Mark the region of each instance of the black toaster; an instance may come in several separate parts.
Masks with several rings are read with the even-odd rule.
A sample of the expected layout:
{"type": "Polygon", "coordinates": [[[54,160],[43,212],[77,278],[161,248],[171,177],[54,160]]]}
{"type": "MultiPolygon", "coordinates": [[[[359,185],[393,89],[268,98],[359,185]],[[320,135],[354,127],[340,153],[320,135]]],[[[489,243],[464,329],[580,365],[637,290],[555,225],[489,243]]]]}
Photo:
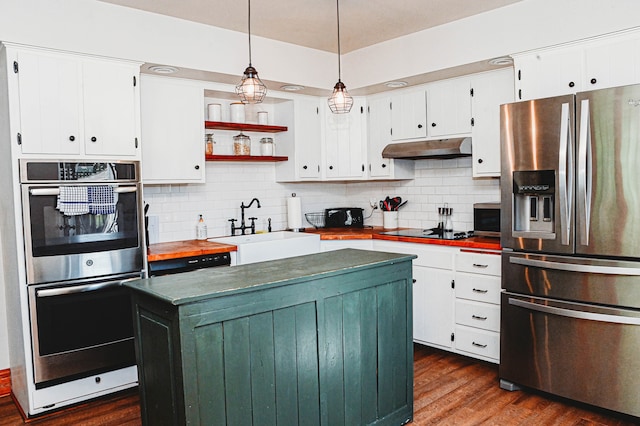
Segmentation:
{"type": "Polygon", "coordinates": [[[325,228],[344,227],[351,227],[360,228],[364,227],[363,208],[346,207],[325,209],[325,228]]]}

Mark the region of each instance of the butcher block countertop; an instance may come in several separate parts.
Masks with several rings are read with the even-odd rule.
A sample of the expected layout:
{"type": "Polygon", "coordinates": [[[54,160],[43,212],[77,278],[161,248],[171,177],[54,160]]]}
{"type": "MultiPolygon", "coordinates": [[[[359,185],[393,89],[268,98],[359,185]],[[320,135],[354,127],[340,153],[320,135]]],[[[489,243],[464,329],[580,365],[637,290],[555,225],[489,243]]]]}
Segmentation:
{"type": "Polygon", "coordinates": [[[186,240],[184,241],[179,241],[151,244],[148,249],[147,254],[148,262],[156,261],[203,255],[237,251],[237,246],[212,242],[204,240],[186,240]]]}
{"type": "MultiPolygon", "coordinates": [[[[392,241],[452,246],[456,247],[492,250],[501,250],[499,238],[481,237],[474,237],[461,240],[446,240],[392,236],[380,234],[390,230],[380,227],[367,228],[307,228],[306,232],[320,234],[321,240],[359,240],[376,239],[392,241]]],[[[237,250],[237,246],[200,240],[186,240],[180,241],[151,244],[147,253],[148,261],[155,261],[235,251],[237,250]]]]}
{"type": "MultiPolygon", "coordinates": [[[[380,227],[366,228],[323,228],[319,229],[309,228],[305,230],[308,232],[319,233],[322,240],[344,240],[367,239],[378,239],[382,240],[426,244],[444,245],[465,248],[470,248],[492,250],[501,250],[500,238],[484,237],[473,237],[460,240],[446,240],[427,238],[399,237],[398,236],[384,235],[382,233],[391,230],[380,227]]],[[[401,230],[406,228],[397,228],[401,230]]]]}

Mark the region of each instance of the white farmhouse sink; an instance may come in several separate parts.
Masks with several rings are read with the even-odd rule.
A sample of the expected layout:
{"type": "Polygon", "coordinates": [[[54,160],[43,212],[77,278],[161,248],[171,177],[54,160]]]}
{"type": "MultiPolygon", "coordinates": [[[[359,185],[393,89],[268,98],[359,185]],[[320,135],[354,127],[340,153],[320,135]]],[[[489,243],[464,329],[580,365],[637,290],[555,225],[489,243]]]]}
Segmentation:
{"type": "Polygon", "coordinates": [[[284,231],[268,233],[232,236],[208,239],[208,241],[233,245],[237,245],[236,260],[235,264],[245,264],[290,257],[320,252],[320,237],[318,234],[284,231]]]}

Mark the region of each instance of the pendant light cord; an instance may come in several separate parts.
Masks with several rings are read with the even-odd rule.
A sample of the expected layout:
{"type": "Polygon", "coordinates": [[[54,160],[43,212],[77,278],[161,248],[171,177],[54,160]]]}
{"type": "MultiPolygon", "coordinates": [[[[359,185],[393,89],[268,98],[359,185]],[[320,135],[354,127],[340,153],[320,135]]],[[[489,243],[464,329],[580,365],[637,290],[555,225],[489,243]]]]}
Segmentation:
{"type": "Polygon", "coordinates": [[[251,64],[251,14],[251,2],[252,1],[248,0],[248,36],[249,56],[249,66],[253,66],[251,64]]]}
{"type": "Polygon", "coordinates": [[[337,10],[337,25],[338,45],[338,61],[339,77],[338,81],[341,81],[341,58],[340,37],[340,28],[339,7],[339,0],[336,0],[337,10]]]}

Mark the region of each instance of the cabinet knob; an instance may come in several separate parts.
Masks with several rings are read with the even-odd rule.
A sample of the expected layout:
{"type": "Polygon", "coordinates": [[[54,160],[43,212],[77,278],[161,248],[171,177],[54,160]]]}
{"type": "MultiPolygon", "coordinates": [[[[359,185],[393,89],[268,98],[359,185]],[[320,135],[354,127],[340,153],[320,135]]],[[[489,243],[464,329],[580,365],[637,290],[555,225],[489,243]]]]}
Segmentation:
{"type": "Polygon", "coordinates": [[[90,142],[96,142],[97,140],[98,139],[94,136],[92,136],[90,140],[92,141],[90,142]]]}
{"type": "Polygon", "coordinates": [[[431,125],[432,127],[436,127],[436,123],[432,123],[431,125]]]}
{"type": "Polygon", "coordinates": [[[477,160],[479,164],[482,164],[483,163],[483,159],[480,158],[477,160]]]}
{"type": "Polygon", "coordinates": [[[309,169],[308,168],[307,164],[306,166],[305,164],[302,168],[305,170],[309,169]]]}
{"type": "Polygon", "coordinates": [[[333,166],[329,166],[329,170],[333,170],[333,166]]]}
{"type": "Polygon", "coordinates": [[[422,124],[418,124],[418,126],[416,126],[420,129],[423,127],[422,124]]]}
{"type": "Polygon", "coordinates": [[[596,78],[592,78],[590,81],[591,84],[595,84],[597,83],[597,79],[596,78]]]}
{"type": "Polygon", "coordinates": [[[73,142],[74,140],[75,142],[75,136],[71,135],[70,137],[69,135],[69,140],[73,142]]]}
{"type": "Polygon", "coordinates": [[[569,82],[568,86],[572,88],[576,85],[575,84],[572,80],[571,82],[569,82]]]}
{"type": "Polygon", "coordinates": [[[381,166],[382,168],[386,168],[387,166],[387,165],[383,163],[381,166]]]}
{"type": "Polygon", "coordinates": [[[199,170],[200,166],[199,165],[195,165],[194,169],[195,167],[195,170],[199,170]]]}

